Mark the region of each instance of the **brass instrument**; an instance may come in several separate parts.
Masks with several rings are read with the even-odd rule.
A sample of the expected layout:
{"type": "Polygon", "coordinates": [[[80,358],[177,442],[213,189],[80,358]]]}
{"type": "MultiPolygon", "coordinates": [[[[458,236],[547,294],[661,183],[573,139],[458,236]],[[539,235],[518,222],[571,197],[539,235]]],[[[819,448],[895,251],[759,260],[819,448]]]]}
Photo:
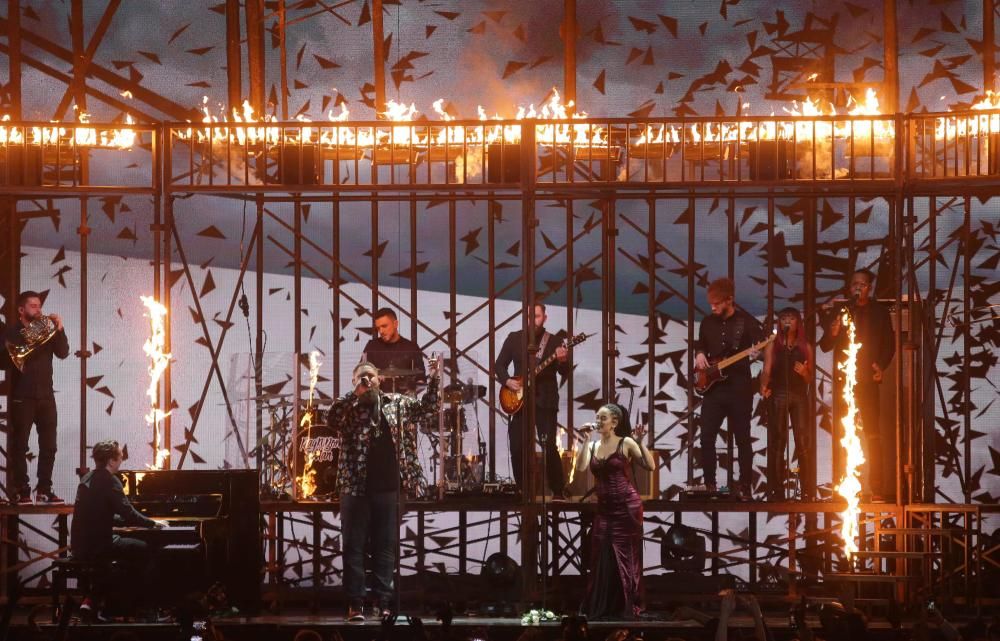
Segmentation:
{"type": "Polygon", "coordinates": [[[12,361],[19,371],[23,371],[25,361],[32,352],[49,341],[58,332],[56,324],[49,315],[41,315],[20,330],[24,342],[19,344],[6,342],[6,346],[12,361]]]}

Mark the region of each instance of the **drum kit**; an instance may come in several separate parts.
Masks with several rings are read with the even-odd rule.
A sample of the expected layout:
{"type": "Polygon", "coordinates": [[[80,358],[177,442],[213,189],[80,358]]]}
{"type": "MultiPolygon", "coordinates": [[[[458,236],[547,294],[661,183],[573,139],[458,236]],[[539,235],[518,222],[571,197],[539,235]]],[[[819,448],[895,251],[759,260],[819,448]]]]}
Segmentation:
{"type": "Polygon", "coordinates": [[[310,465],[314,473],[315,490],[308,498],[331,498],[335,489],[336,471],[339,460],[340,436],[335,430],[326,425],[323,413],[315,399],[311,404],[305,400],[301,401],[300,412],[312,414],[308,434],[294,428],[294,404],[290,393],[264,393],[257,396],[239,400],[259,404],[269,417],[261,438],[249,454],[259,460],[262,498],[281,500],[292,498],[296,484],[296,473],[304,469],[307,455],[312,454],[310,465]],[[292,448],[294,435],[299,439],[298,448],[292,448]],[[296,458],[293,466],[293,450],[296,458]]]}
{"type": "Polygon", "coordinates": [[[479,428],[478,420],[475,420],[477,453],[465,453],[469,429],[469,410],[476,419],[474,403],[485,396],[486,388],[480,385],[474,385],[470,379],[467,383],[456,382],[445,386],[442,392],[443,407],[440,424],[423,426],[433,449],[434,476],[438,479],[440,494],[456,495],[481,493],[485,482],[486,460],[486,447],[479,428]]]}
{"type": "MultiPolygon", "coordinates": [[[[294,403],[291,393],[264,393],[240,401],[257,404],[266,414],[262,436],[249,455],[258,459],[261,472],[261,496],[266,499],[285,500],[292,498],[311,500],[334,499],[341,446],[341,437],[338,427],[326,425],[324,406],[328,406],[331,401],[310,403],[300,400],[299,411],[314,413],[309,428],[300,430],[295,424],[294,403]],[[308,464],[313,473],[311,493],[307,496],[297,496],[297,477],[308,464]]],[[[477,453],[463,453],[463,445],[469,431],[469,407],[475,420],[474,404],[486,394],[486,387],[469,382],[456,382],[445,386],[441,393],[443,402],[440,421],[419,426],[420,432],[426,436],[431,450],[432,473],[441,495],[482,493],[486,467],[486,448],[476,419],[477,453]]],[[[423,371],[388,366],[379,372],[383,390],[390,393],[398,389],[402,393],[412,391],[423,371]]]]}

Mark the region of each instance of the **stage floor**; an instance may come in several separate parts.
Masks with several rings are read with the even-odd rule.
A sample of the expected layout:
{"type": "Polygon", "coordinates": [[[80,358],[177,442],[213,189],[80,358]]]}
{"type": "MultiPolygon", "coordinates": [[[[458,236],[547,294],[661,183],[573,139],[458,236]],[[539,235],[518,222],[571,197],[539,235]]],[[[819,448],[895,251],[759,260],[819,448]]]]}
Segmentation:
{"type": "MultiPolygon", "coordinates": [[[[212,622],[228,641],[291,641],[301,630],[315,630],[324,639],[342,639],[346,641],[368,641],[375,638],[382,626],[381,621],[369,620],[363,623],[347,623],[342,614],[316,615],[292,613],[240,618],[221,618],[212,622]]],[[[522,626],[519,618],[481,617],[456,617],[453,622],[453,640],[510,641],[517,639],[527,630],[537,627],[543,640],[559,639],[560,622],[541,623],[537,626],[522,626]]],[[[704,639],[705,629],[693,620],[671,621],[665,612],[658,619],[635,621],[591,621],[589,638],[598,641],[603,640],[614,630],[629,629],[653,641],[659,641],[665,638],[704,639]]],[[[118,634],[131,633],[143,641],[176,640],[179,629],[176,624],[111,623],[98,625],[70,624],[66,639],[108,639],[118,634]]],[[[764,617],[777,640],[796,637],[787,615],[770,614],[764,617]]],[[[887,621],[875,619],[869,625],[870,639],[892,639],[896,633],[887,621]]],[[[14,618],[11,639],[34,639],[25,613],[14,618]]],[[[406,617],[400,617],[388,638],[409,641],[416,639],[406,617]]],[[[439,639],[442,626],[432,613],[420,617],[430,638],[439,639]]],[[[750,632],[753,628],[753,619],[743,614],[735,614],[730,620],[730,627],[750,632]]],[[[42,625],[43,632],[55,636],[57,625],[42,625]]],[[[808,619],[811,628],[819,629],[819,621],[811,615],[808,619]]],[[[903,629],[912,628],[912,622],[903,622],[903,629]]],[[[705,612],[712,617],[717,612],[705,612]]]]}

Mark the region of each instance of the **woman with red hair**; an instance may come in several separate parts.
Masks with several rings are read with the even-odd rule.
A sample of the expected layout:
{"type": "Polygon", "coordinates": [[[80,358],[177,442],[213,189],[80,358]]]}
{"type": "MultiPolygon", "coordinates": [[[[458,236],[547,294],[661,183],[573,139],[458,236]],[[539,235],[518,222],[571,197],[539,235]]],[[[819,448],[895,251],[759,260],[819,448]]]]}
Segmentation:
{"type": "Polygon", "coordinates": [[[765,349],[761,388],[762,397],[772,401],[768,431],[767,457],[768,463],[768,498],[772,500],[784,499],[785,474],[790,460],[785,457],[789,425],[794,435],[796,457],[798,461],[802,500],[813,500],[815,492],[815,449],[813,441],[813,431],[808,424],[809,383],[812,373],[811,348],[806,338],[800,313],[796,308],[788,307],[778,313],[777,339],[765,349]]]}

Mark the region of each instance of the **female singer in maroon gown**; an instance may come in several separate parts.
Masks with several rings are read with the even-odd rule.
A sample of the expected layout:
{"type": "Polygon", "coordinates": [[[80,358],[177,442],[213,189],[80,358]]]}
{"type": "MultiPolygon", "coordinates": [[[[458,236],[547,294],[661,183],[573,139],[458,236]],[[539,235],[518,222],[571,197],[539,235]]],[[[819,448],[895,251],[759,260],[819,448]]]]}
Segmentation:
{"type": "Polygon", "coordinates": [[[581,449],[577,469],[589,468],[596,478],[597,511],[591,532],[591,565],[583,611],[590,619],[611,618],[635,619],[640,613],[643,531],[643,511],[641,499],[632,481],[631,464],[635,461],[650,471],[654,465],[652,456],[643,443],[641,432],[632,437],[627,415],[619,405],[609,404],[600,408],[597,414],[596,430],[600,438],[581,449]]]}

